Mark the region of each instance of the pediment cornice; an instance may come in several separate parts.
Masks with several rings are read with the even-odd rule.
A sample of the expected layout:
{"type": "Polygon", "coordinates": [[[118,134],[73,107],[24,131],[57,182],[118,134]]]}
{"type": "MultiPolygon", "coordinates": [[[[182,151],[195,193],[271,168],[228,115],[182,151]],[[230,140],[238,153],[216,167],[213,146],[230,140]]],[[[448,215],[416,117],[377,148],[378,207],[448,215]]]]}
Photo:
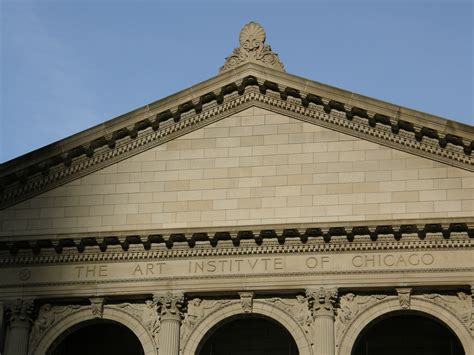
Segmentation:
{"type": "Polygon", "coordinates": [[[335,88],[253,63],[247,63],[190,88],[70,137],[8,162],[0,166],[0,208],[4,208],[76,179],[205,126],[253,106],[258,107],[330,129],[470,171],[474,170],[471,153],[474,146],[474,127],[404,108],[335,88]]]}

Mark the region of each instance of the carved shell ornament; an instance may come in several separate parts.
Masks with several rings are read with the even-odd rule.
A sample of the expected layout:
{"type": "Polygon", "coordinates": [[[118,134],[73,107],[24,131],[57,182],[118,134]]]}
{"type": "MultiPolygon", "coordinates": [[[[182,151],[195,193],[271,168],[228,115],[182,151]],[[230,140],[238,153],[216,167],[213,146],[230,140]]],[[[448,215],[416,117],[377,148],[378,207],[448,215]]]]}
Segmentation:
{"type": "Polygon", "coordinates": [[[258,24],[254,22],[250,22],[242,28],[239,39],[240,47],[248,51],[261,50],[265,42],[266,36],[264,29],[258,24]]]}
{"type": "Polygon", "coordinates": [[[280,61],[277,54],[272,51],[270,46],[265,44],[266,36],[265,32],[262,26],[255,22],[250,22],[243,27],[239,37],[240,47],[234,49],[232,54],[226,58],[224,65],[220,70],[221,73],[234,68],[244,63],[251,62],[257,63],[280,71],[284,71],[284,66],[280,61]]]}

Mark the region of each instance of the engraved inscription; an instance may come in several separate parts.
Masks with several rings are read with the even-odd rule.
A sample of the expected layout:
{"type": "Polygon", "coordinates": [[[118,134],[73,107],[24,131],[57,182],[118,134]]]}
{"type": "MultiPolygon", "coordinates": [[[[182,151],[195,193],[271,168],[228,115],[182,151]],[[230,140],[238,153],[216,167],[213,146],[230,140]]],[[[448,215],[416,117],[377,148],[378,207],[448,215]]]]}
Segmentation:
{"type": "Polygon", "coordinates": [[[323,269],[329,265],[330,261],[330,260],[329,256],[326,256],[314,257],[310,257],[306,258],[305,264],[308,269],[317,269],[315,268],[323,269]]]}
{"type": "Polygon", "coordinates": [[[356,268],[360,268],[364,267],[369,268],[388,267],[427,266],[434,264],[434,256],[429,253],[411,253],[409,254],[384,254],[386,255],[379,254],[375,254],[357,255],[352,258],[352,265],[356,268]]]}
{"type": "Polygon", "coordinates": [[[163,273],[163,268],[166,263],[162,262],[151,262],[147,263],[137,263],[133,270],[133,276],[146,276],[159,275],[163,273]]]}
{"type": "Polygon", "coordinates": [[[101,264],[99,265],[93,265],[75,266],[76,274],[76,278],[79,279],[85,279],[103,277],[107,277],[109,272],[107,264],[101,264]]]}
{"type": "Polygon", "coordinates": [[[265,271],[276,271],[285,269],[285,261],[283,257],[278,257],[274,258],[268,257],[270,258],[261,258],[251,259],[247,258],[237,259],[224,259],[200,261],[188,261],[188,274],[213,273],[223,273],[265,271]]]}

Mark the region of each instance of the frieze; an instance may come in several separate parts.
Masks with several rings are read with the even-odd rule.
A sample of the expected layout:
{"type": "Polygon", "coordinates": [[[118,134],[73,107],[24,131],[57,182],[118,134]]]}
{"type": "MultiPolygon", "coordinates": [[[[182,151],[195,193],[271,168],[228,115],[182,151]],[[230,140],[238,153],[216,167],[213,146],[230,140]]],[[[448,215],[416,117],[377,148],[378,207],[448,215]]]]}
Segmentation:
{"type": "Polygon", "coordinates": [[[423,272],[439,271],[468,270],[473,268],[466,267],[465,261],[472,259],[472,250],[458,249],[456,250],[408,251],[399,251],[381,252],[361,254],[357,253],[322,254],[318,253],[263,255],[249,255],[245,257],[234,256],[195,258],[191,260],[184,258],[171,259],[157,263],[152,261],[118,261],[111,264],[98,264],[90,263],[83,265],[79,264],[43,265],[30,268],[31,276],[28,280],[22,280],[19,275],[24,268],[20,267],[4,267],[0,269],[0,277],[3,288],[13,285],[35,285],[56,283],[57,284],[74,282],[78,283],[122,281],[128,280],[132,281],[229,277],[245,277],[261,275],[275,276],[315,274],[348,274],[361,273],[394,272],[401,273],[410,271],[423,272]],[[383,260],[399,260],[396,269],[389,263],[384,263],[383,260]]]}

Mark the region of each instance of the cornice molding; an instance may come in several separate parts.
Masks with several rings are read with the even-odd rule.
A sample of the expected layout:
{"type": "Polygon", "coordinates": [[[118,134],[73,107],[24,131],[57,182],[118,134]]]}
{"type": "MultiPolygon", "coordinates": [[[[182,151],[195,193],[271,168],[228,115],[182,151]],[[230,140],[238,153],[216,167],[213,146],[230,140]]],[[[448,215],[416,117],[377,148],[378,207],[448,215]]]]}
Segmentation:
{"type": "Polygon", "coordinates": [[[198,97],[193,93],[183,97],[171,108],[161,111],[157,108],[149,111],[143,119],[131,123],[124,120],[123,126],[113,131],[105,131],[103,136],[94,139],[54,156],[49,156],[19,170],[15,166],[14,161],[8,163],[8,169],[0,169],[0,208],[5,208],[76,179],[193,131],[253,106],[262,108],[330,129],[470,171],[474,171],[474,166],[471,154],[474,143],[473,137],[462,137],[446,131],[441,132],[435,129],[402,119],[397,115],[393,117],[336,100],[311,93],[311,86],[303,85],[308,90],[303,90],[284,85],[272,80],[280,80],[278,75],[293,76],[264,68],[263,73],[257,64],[247,64],[248,68],[241,67],[227,73],[230,81],[223,85],[222,79],[218,81],[220,86],[198,97]]]}
{"type": "Polygon", "coordinates": [[[115,262],[133,260],[147,260],[217,256],[272,254],[301,254],[311,252],[335,253],[356,251],[425,250],[439,249],[470,248],[474,247],[474,222],[470,219],[461,220],[453,219],[442,221],[393,221],[390,225],[388,221],[321,224],[245,226],[202,229],[203,228],[105,233],[89,233],[54,236],[1,237],[0,242],[0,265],[70,263],[106,261],[115,262]]]}

